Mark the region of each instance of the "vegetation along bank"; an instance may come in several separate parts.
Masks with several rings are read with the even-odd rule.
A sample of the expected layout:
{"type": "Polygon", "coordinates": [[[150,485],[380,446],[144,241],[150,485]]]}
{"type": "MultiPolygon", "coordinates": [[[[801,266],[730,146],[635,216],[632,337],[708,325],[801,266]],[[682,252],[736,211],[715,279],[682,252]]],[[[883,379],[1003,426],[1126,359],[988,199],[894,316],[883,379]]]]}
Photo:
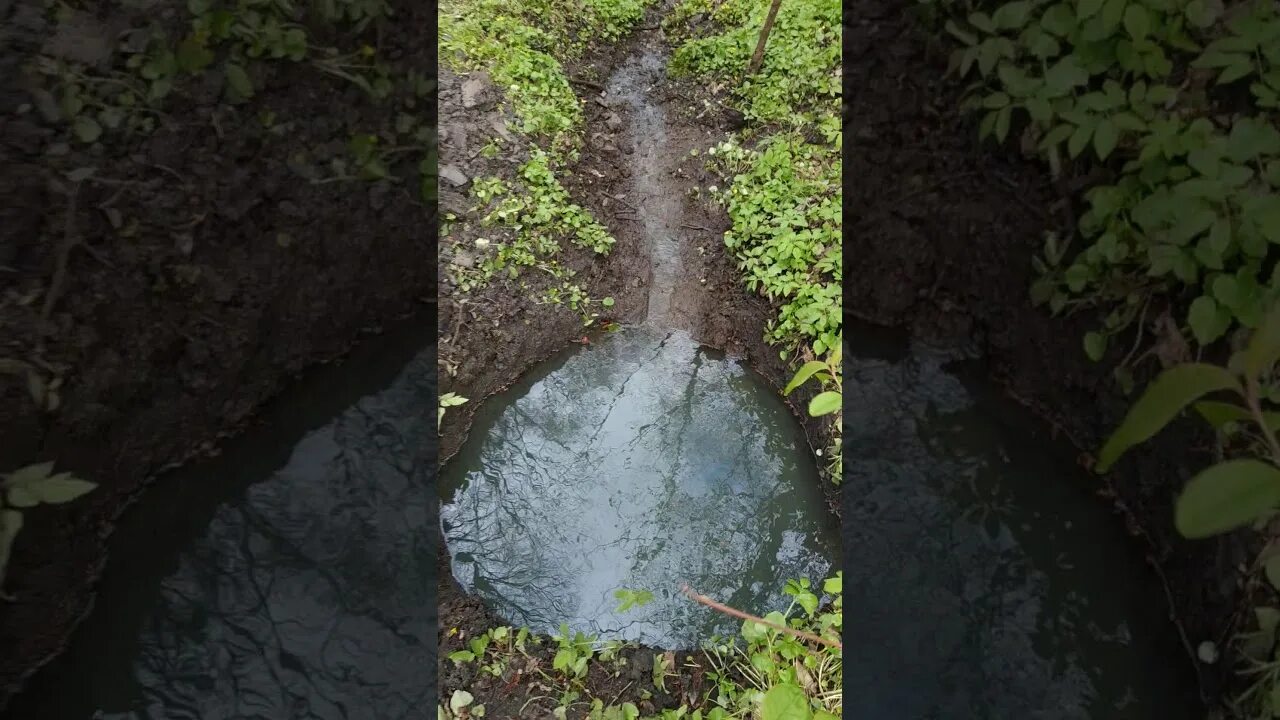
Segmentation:
{"type": "MultiPolygon", "coordinates": [[[[841,245],[838,5],[800,0],[781,4],[758,68],[750,66],[770,6],[744,2],[653,5],[615,0],[493,2],[466,0],[441,8],[440,189],[442,219],[440,265],[441,451],[446,460],[459,449],[479,403],[570,342],[588,343],[646,317],[649,287],[662,281],[628,195],[635,148],[627,132],[638,112],[605,92],[605,82],[635,51],[658,45],[667,59],[661,78],[643,90],[669,117],[666,144],[654,161],[671,170],[661,186],[675,198],[684,218],[669,316],[701,342],[738,354],[789,397],[824,468],[830,504],[837,507],[840,464],[841,245]]],[[[440,714],[446,717],[572,717],[617,718],[838,717],[841,710],[841,577],[798,579],[785,587],[791,603],[765,618],[789,631],[746,621],[738,638],[677,652],[597,640],[567,627],[547,638],[507,624],[457,587],[441,551],[440,714]]],[[[644,604],[644,591],[628,592],[618,603],[644,604]]]]}

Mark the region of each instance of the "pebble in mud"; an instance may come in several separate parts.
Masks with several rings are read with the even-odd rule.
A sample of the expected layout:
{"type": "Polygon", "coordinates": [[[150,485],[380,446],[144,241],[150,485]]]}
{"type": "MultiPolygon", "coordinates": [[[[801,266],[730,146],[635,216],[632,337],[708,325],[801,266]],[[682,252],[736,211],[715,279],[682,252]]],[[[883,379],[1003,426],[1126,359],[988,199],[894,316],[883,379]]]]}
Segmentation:
{"type": "Polygon", "coordinates": [[[449,164],[439,168],[439,177],[448,181],[456,187],[464,186],[470,179],[455,165],[449,164]]]}

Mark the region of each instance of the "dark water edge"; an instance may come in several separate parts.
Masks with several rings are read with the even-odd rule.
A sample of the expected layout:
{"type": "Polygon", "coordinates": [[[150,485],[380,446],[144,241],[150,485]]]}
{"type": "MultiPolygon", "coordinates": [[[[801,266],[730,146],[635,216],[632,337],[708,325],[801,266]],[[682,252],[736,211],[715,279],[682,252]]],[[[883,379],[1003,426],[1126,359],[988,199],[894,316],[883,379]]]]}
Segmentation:
{"type": "Polygon", "coordinates": [[[1048,437],[1048,428],[989,384],[980,362],[960,353],[909,343],[901,333],[853,326],[855,352],[845,347],[845,477],[842,538],[845,558],[845,708],[850,718],[895,718],[1191,719],[1203,717],[1195,676],[1180,646],[1159,581],[1119,519],[1096,493],[1100,482],[1078,466],[1073,447],[1048,437]]]}
{"type": "MultiPolygon", "coordinates": [[[[223,445],[221,455],[164,476],[126,512],[110,542],[111,553],[92,613],[75,632],[65,653],[36,674],[9,706],[5,718],[75,718],[398,717],[395,707],[429,707],[436,685],[435,549],[430,530],[436,524],[435,479],[435,326],[430,319],[416,318],[362,344],[343,362],[311,371],[265,409],[254,426],[223,445]],[[412,570],[422,593],[389,628],[375,598],[343,597],[348,579],[361,577],[360,564],[379,565],[380,557],[361,557],[360,542],[370,540],[371,507],[359,495],[388,482],[400,496],[396,508],[414,507],[422,532],[413,534],[412,570]],[[412,653],[412,681],[378,687],[379,666],[363,668],[359,646],[313,645],[296,629],[320,623],[333,632],[334,609],[345,602],[412,653]],[[319,467],[302,467],[290,477],[272,477],[296,456],[306,458],[308,442],[317,457],[357,464],[362,453],[341,448],[354,440],[395,461],[366,474],[364,485],[319,467]],[[408,371],[415,407],[400,407],[396,419],[411,431],[403,438],[359,417],[408,371]],[[249,596],[266,588],[306,587],[306,574],[321,578],[325,564],[342,571],[320,582],[332,592],[249,596]],[[334,421],[347,417],[345,435],[334,436],[334,421]],[[200,605],[225,602],[224,617],[200,605]],[[252,562],[256,554],[266,555],[266,568],[252,562]],[[274,629],[273,613],[288,632],[274,629]],[[349,657],[334,664],[333,652],[349,657]]],[[[383,664],[388,647],[369,646],[362,657],[383,664]]],[[[372,636],[369,628],[351,628],[348,637],[372,636]]]]}
{"type": "Polygon", "coordinates": [[[782,589],[788,579],[808,578],[816,587],[839,566],[837,528],[825,505],[819,474],[800,427],[774,389],[737,360],[698,345],[684,333],[639,326],[603,336],[587,348],[575,348],[536,368],[509,390],[489,399],[477,414],[469,440],[442,473],[443,527],[455,579],[510,622],[550,634],[563,623],[605,639],[634,641],[665,648],[694,648],[715,636],[736,635],[738,622],[688,602],[679,592],[683,584],[749,612],[763,614],[788,605],[782,589]],[[652,603],[620,612],[615,592],[622,589],[651,591],[652,603]]]}

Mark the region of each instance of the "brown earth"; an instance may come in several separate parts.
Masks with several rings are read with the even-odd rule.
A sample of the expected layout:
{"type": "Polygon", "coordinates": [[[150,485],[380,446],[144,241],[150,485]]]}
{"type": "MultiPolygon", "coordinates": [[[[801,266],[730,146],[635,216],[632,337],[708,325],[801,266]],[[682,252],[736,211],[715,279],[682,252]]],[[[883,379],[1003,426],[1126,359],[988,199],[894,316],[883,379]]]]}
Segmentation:
{"type": "MultiPolygon", "coordinates": [[[[250,65],[257,92],[245,105],[224,102],[217,67],[182,84],[163,102],[157,130],[146,136],[106,136],[89,146],[70,139],[65,124],[45,113],[43,77],[23,71],[37,55],[101,48],[96,71],[122,67],[118,33],[155,22],[175,35],[186,25],[185,2],[129,3],[89,1],[61,24],[36,0],[0,1],[0,84],[0,198],[0,363],[26,362],[43,381],[62,380],[60,406],[52,411],[38,409],[24,374],[0,374],[0,471],[48,460],[100,485],[75,504],[27,510],[4,587],[15,599],[0,604],[0,708],[33,670],[58,652],[91,603],[93,587],[106,559],[104,543],[121,511],[162,471],[212,449],[305,368],[339,358],[364,334],[404,316],[434,298],[434,209],[423,203],[415,180],[420,153],[401,153],[390,170],[405,181],[309,183],[290,167],[298,153],[308,153],[317,166],[343,154],[353,132],[390,134],[401,111],[433,124],[434,104],[401,86],[386,100],[377,103],[346,81],[324,75],[305,63],[263,62],[250,65]],[[275,112],[277,132],[270,132],[260,118],[275,112]]],[[[434,6],[397,0],[395,21],[373,23],[361,36],[315,27],[312,41],[349,47],[371,44],[400,81],[410,69],[431,76],[434,66],[434,6]]]]}
{"type": "MultiPolygon", "coordinates": [[[[1046,230],[1067,237],[1074,228],[1073,198],[1049,181],[1048,168],[978,142],[976,126],[958,113],[961,84],[945,76],[949,46],[929,34],[908,0],[868,0],[845,19],[846,169],[845,314],[881,325],[902,327],[931,340],[978,348],[992,377],[1079,448],[1084,466],[1132,402],[1120,392],[1109,371],[1125,352],[1118,348],[1100,364],[1089,362],[1080,341],[1097,319],[1084,314],[1058,319],[1031,305],[1028,290],[1034,277],[1030,258],[1041,250],[1046,230]]],[[[1169,595],[1170,606],[1150,609],[1171,616],[1170,633],[1179,633],[1189,656],[1169,660],[1195,665],[1206,700],[1217,700],[1230,676],[1229,643],[1241,597],[1235,568],[1250,561],[1240,537],[1193,542],[1181,538],[1172,526],[1174,494],[1205,459],[1210,442],[1189,424],[1175,426],[1135,452],[1097,484],[1101,501],[1111,503],[1146,550],[1169,595]],[[1196,662],[1194,648],[1203,640],[1214,641],[1227,655],[1214,667],[1196,662]]],[[[1156,370],[1148,362],[1138,387],[1156,370]]]]}

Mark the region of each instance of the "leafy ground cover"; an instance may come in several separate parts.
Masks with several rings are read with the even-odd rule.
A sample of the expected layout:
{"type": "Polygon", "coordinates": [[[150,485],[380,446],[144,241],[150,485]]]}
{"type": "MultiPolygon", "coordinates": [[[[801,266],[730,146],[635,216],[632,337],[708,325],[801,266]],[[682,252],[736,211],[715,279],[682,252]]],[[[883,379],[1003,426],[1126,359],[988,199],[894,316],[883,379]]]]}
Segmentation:
{"type": "Polygon", "coordinates": [[[840,166],[842,127],[838,116],[840,93],[840,6],[833,2],[803,0],[784,3],[777,14],[761,69],[752,75],[745,74],[768,8],[762,3],[687,0],[663,24],[674,33],[693,16],[709,18],[714,29],[681,45],[672,58],[671,71],[677,75],[692,75],[731,89],[729,102],[749,124],[739,135],[705,150],[708,164],[725,178],[725,187],[709,187],[712,196],[725,207],[733,224],[723,243],[736,257],[746,285],[778,305],[778,316],[766,329],[766,341],[779,347],[780,356],[793,362],[798,373],[789,388],[813,378],[823,389],[808,405],[812,416],[830,416],[833,429],[827,469],[831,481],[839,483],[842,472],[840,417],[840,357],[842,341],[842,268],[840,166]]]}
{"type": "MultiPolygon", "coordinates": [[[[586,0],[576,3],[534,2],[451,2],[441,7],[440,44],[442,61],[458,71],[485,71],[510,105],[518,138],[493,137],[482,151],[496,156],[504,143],[526,145],[515,150],[527,157],[513,177],[484,176],[472,179],[470,214],[478,226],[500,237],[475,237],[467,251],[477,255],[478,267],[451,266],[457,288],[466,295],[497,280],[541,303],[566,306],[581,316],[585,327],[593,324],[600,308],[613,307],[613,297],[591,298],[558,257],[566,243],[586,248],[599,255],[607,255],[616,240],[589,212],[571,199],[556,177],[579,157],[583,128],[582,105],[562,64],[579,58],[588,46],[588,39],[616,40],[641,17],[644,7],[638,0],[586,0]],[[543,273],[531,281],[523,272],[531,267],[543,273]]],[[[465,221],[449,214],[441,236],[447,245],[465,221]]]]}

